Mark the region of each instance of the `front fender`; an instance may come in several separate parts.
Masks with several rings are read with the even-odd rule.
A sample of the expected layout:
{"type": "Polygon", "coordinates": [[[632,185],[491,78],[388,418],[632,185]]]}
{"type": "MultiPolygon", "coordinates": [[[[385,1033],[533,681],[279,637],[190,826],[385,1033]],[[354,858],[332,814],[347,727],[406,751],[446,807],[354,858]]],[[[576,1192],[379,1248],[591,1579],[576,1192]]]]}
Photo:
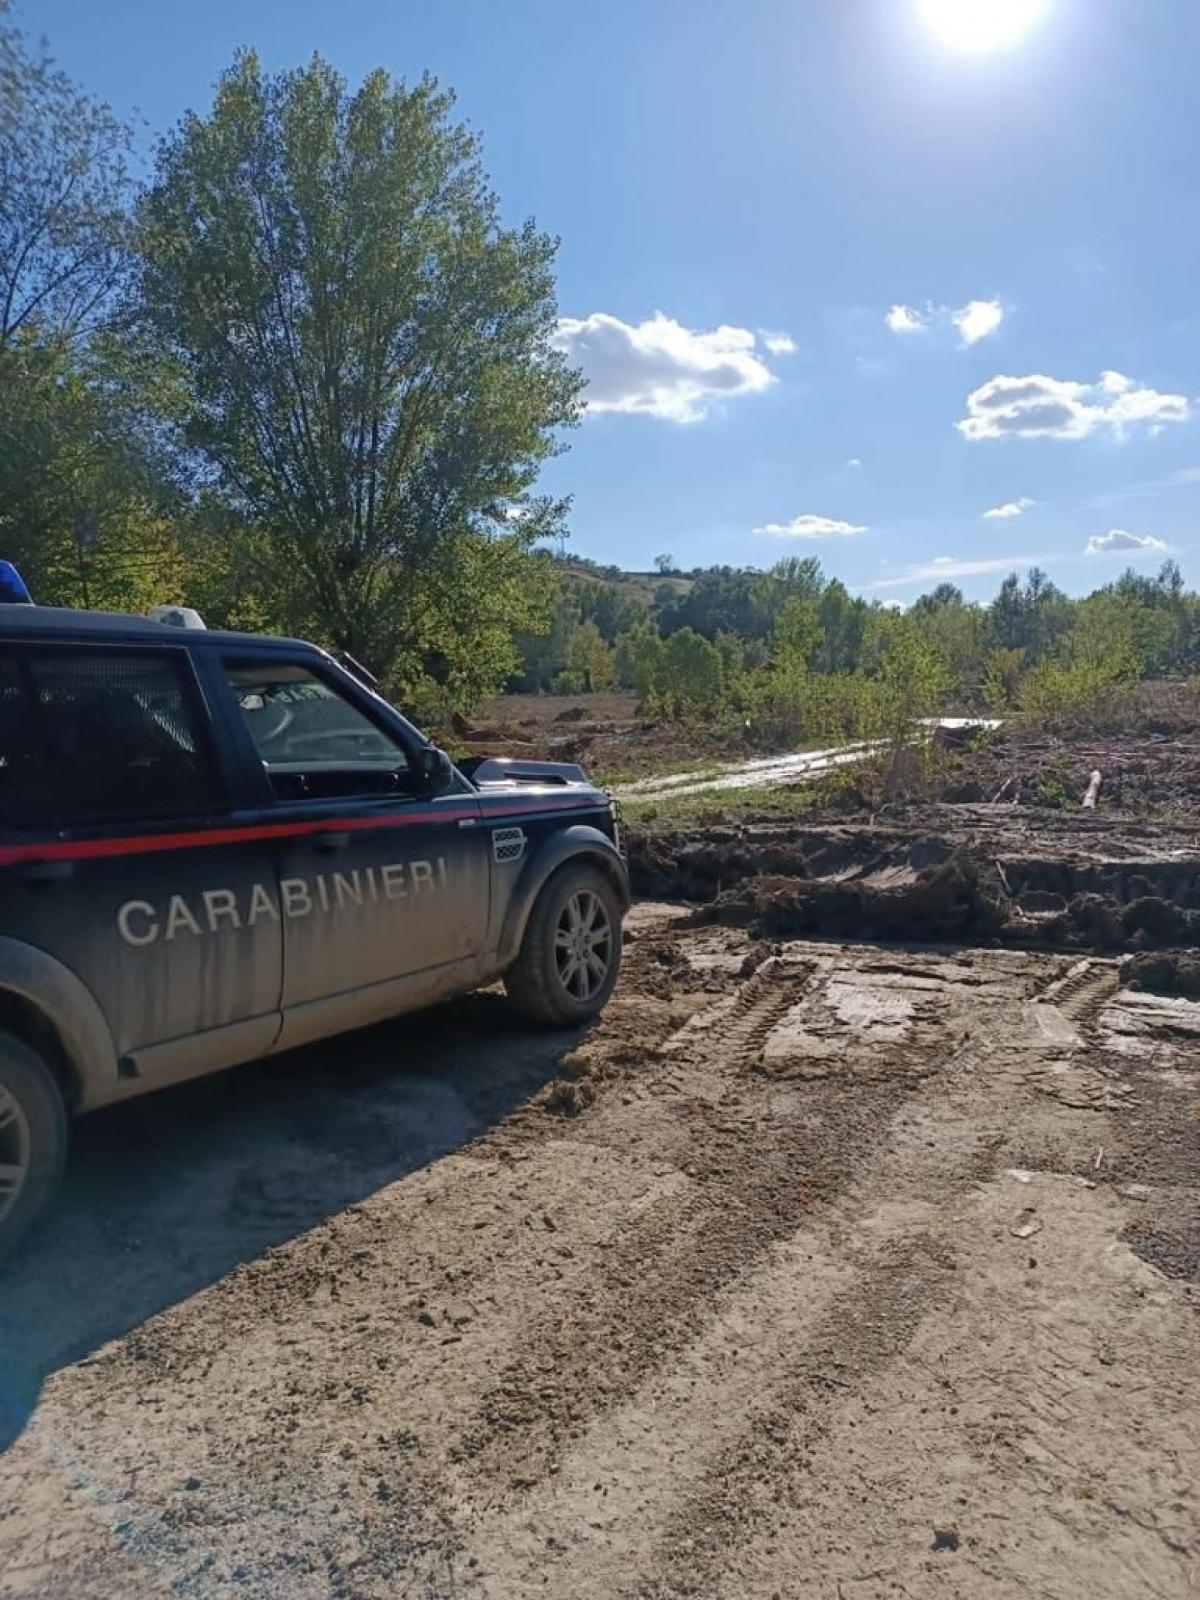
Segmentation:
{"type": "Polygon", "coordinates": [[[72,1079],[72,1098],[76,1109],[86,1110],[111,1098],[119,1080],[118,1059],[111,1032],[92,993],[70,969],[44,951],[13,938],[0,935],[0,988],[25,1000],[41,1014],[61,1044],[72,1079]]]}
{"type": "Polygon", "coordinates": [[[612,840],[598,828],[579,823],[551,836],[542,843],[526,864],[515,886],[505,915],[498,953],[499,964],[503,967],[510,965],[519,952],[528,919],[538,895],[549,877],[568,861],[578,859],[591,861],[604,871],[617,891],[623,911],[629,908],[630,894],[626,865],[612,840]]]}

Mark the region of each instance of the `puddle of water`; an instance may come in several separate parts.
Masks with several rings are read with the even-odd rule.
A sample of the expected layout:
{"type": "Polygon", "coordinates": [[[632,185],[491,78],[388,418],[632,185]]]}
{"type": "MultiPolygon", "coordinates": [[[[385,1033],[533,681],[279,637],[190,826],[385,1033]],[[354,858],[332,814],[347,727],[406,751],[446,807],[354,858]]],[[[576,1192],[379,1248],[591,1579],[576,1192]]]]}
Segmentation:
{"type": "MultiPolygon", "coordinates": [[[[650,777],[617,787],[613,791],[618,798],[647,799],[674,797],[706,792],[765,787],[782,787],[819,777],[838,767],[862,762],[886,747],[886,741],[876,740],[741,762],[720,773],[699,777],[694,772],[650,777]]],[[[972,728],[991,730],[1001,726],[999,719],[950,717],[920,720],[920,725],[954,731],[972,728]]]]}

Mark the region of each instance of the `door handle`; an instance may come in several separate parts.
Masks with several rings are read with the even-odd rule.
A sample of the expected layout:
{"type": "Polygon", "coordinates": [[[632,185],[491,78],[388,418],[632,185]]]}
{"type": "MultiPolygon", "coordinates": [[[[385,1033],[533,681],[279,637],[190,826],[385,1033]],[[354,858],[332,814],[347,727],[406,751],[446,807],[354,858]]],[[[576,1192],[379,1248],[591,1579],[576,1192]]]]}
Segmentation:
{"type": "Polygon", "coordinates": [[[56,882],[72,878],[75,872],[75,863],[70,860],[35,860],[24,864],[18,868],[17,876],[19,881],[35,884],[56,882]]]}
{"type": "Polygon", "coordinates": [[[350,832],[338,831],[326,831],[318,834],[316,838],[316,848],[323,853],[332,854],[346,848],[350,840],[350,832]]]}

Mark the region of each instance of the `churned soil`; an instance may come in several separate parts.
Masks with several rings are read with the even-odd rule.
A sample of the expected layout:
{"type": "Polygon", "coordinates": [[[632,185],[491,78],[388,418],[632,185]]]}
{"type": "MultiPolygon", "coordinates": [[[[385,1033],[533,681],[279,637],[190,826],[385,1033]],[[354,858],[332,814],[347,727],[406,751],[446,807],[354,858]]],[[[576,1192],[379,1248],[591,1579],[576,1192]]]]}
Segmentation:
{"type": "Polygon", "coordinates": [[[956,832],[937,809],[849,837],[840,826],[635,845],[639,881],[692,905],[641,904],[631,918],[624,977],[603,1019],[586,1035],[534,1035],[491,994],[99,1115],[81,1125],[67,1196],[55,1217],[0,1279],[0,1596],[84,1600],[162,1596],[364,1600],[558,1600],[889,1600],[1184,1598],[1200,1571],[1200,1009],[1185,962],[1154,948],[1119,957],[1071,911],[1079,894],[1099,895],[1127,948],[1126,909],[1148,900],[1196,912],[1189,839],[1168,827],[968,817],[956,832]],[[1054,939],[1009,933],[1020,918],[1065,918],[1054,939]],[[875,918],[872,945],[850,912],[875,918]]]}

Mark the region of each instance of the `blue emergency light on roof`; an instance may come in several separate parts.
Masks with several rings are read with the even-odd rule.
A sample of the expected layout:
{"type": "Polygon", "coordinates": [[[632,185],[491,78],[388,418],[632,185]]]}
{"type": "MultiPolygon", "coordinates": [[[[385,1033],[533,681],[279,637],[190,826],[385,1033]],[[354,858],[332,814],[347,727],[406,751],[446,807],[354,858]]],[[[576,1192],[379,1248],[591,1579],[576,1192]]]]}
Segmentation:
{"type": "Polygon", "coordinates": [[[25,583],[14,565],[6,560],[0,560],[0,604],[33,605],[32,598],[25,583]]]}

